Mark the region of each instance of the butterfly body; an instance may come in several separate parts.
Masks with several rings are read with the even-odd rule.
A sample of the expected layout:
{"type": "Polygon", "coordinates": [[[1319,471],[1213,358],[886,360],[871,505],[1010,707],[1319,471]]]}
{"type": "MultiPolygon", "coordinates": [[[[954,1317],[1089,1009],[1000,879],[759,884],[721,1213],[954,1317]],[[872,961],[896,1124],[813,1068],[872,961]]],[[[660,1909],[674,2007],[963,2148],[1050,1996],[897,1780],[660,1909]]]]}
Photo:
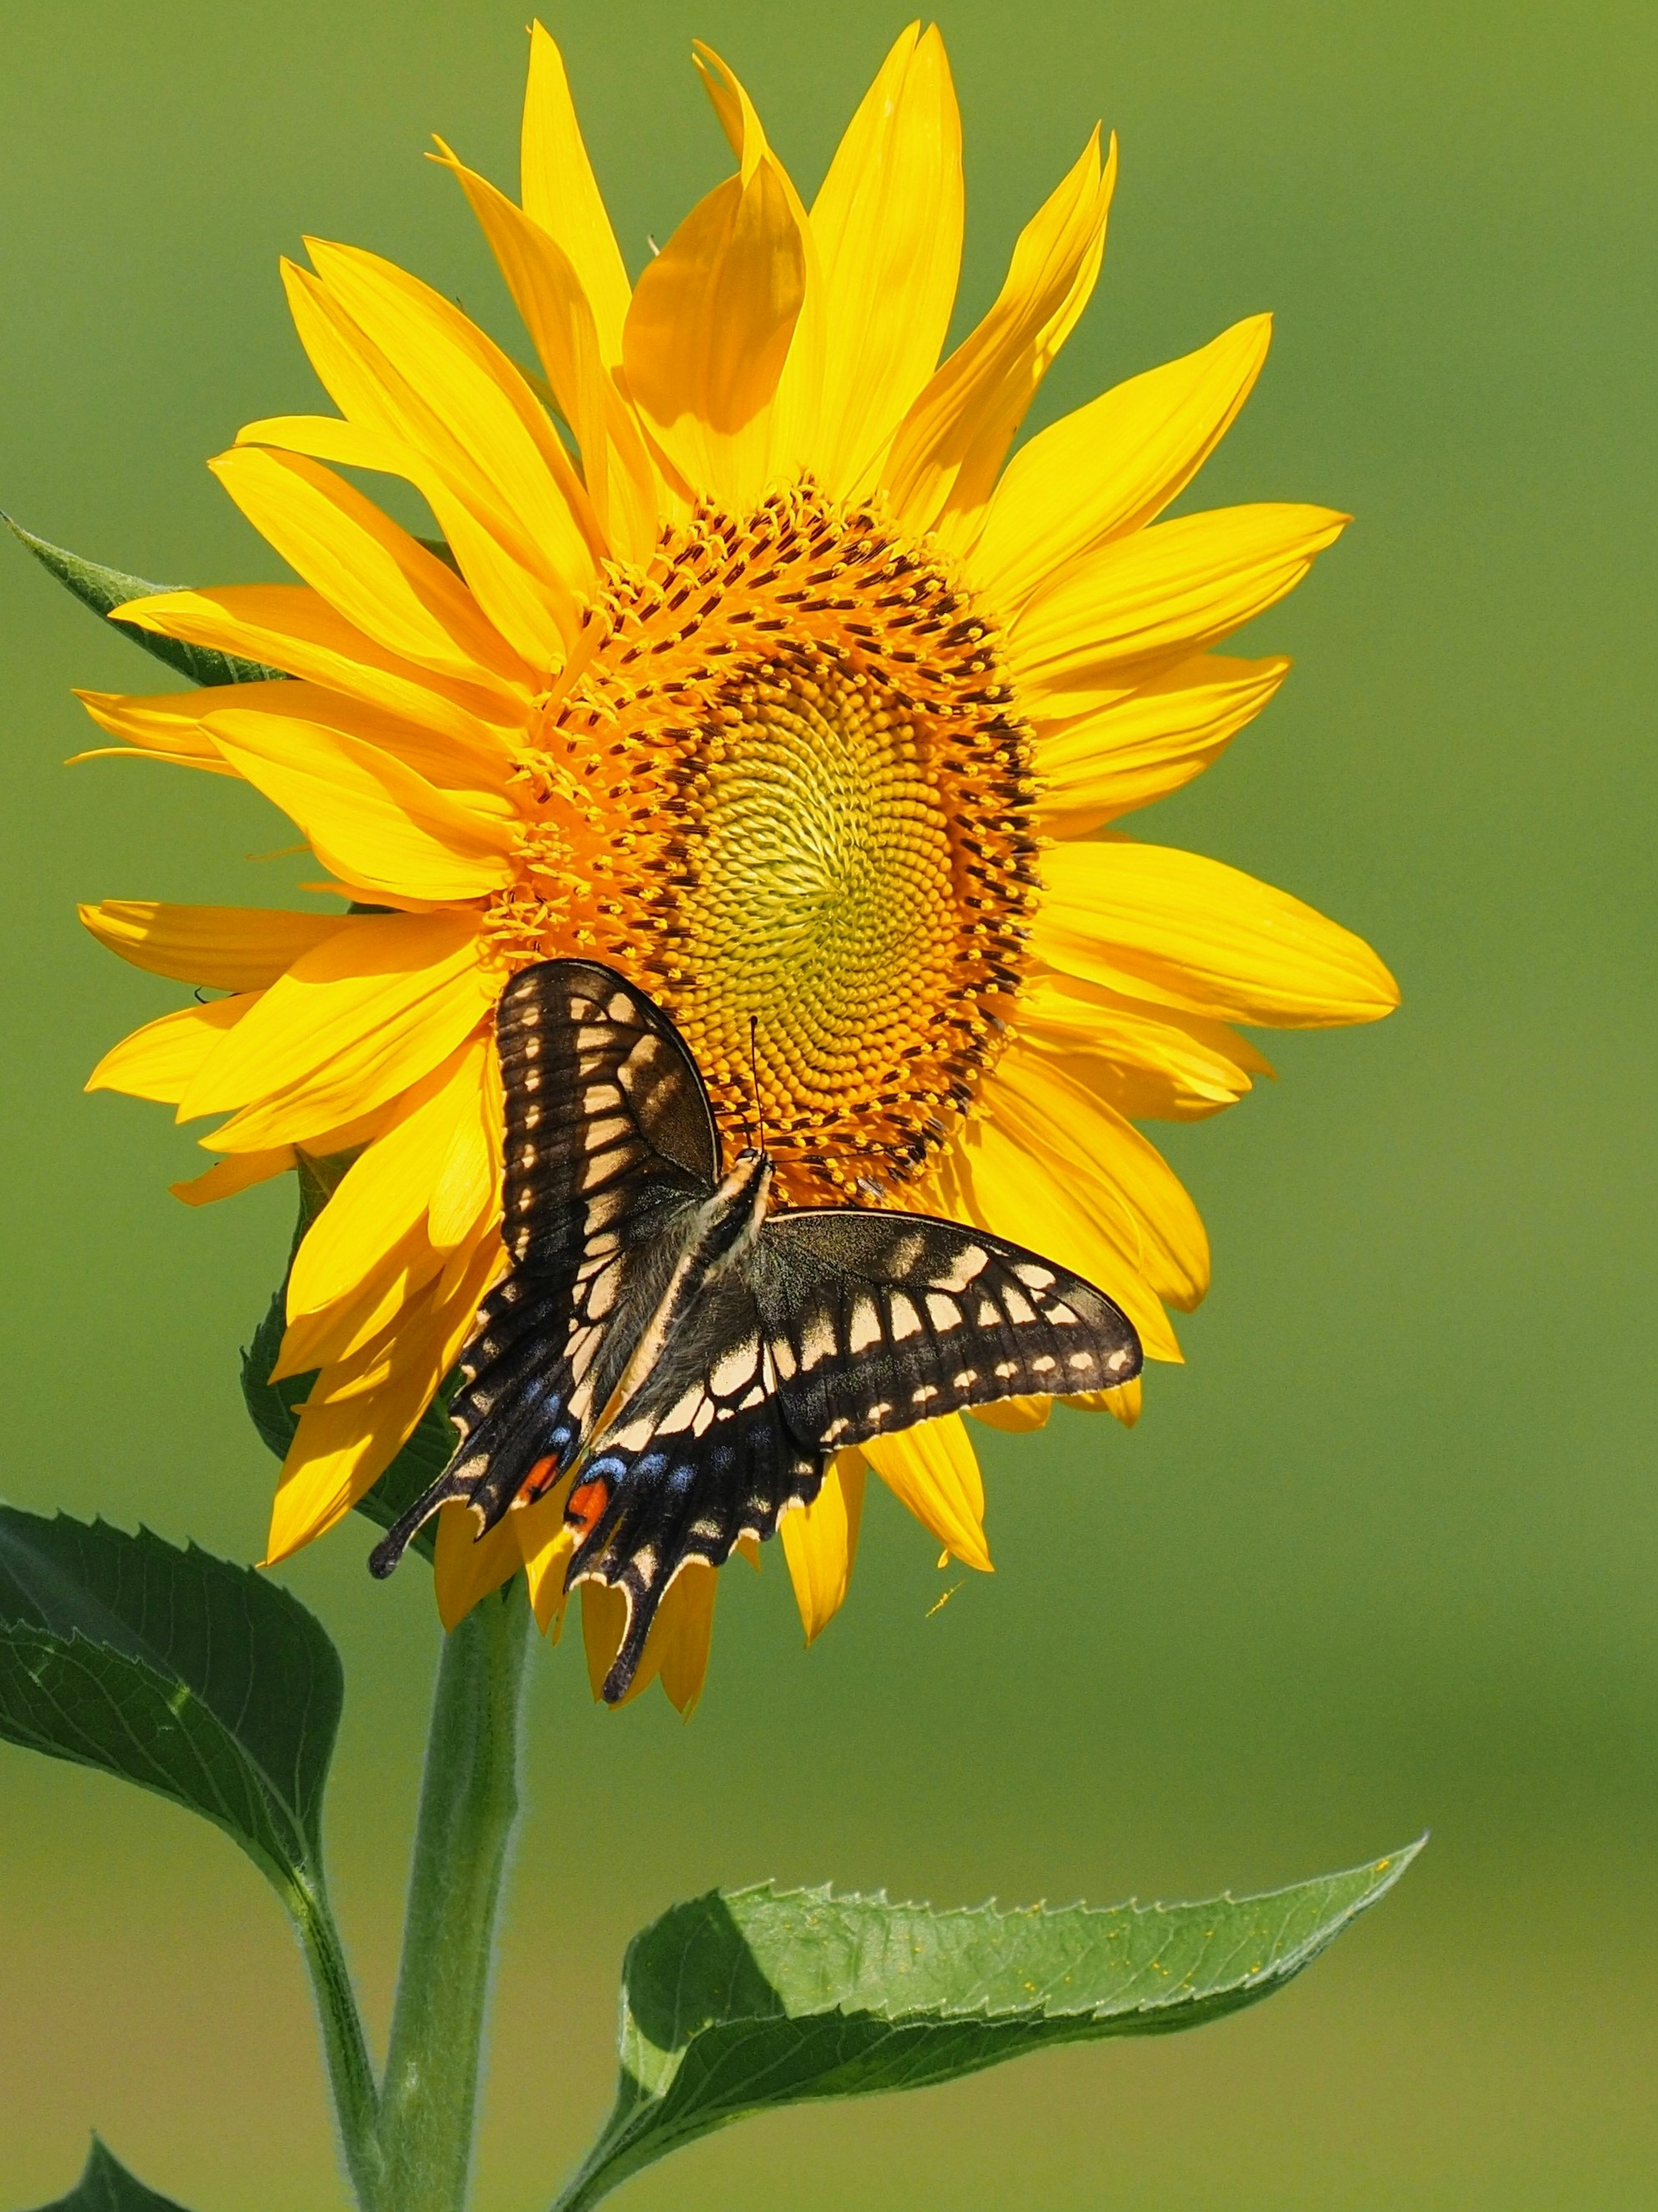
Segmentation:
{"type": "Polygon", "coordinates": [[[707,1091],[669,1017],[612,970],[581,961],[552,961],[519,973],[503,994],[496,1024],[507,1114],[503,1236],[513,1267],[481,1308],[451,1412],[462,1439],[449,1468],[374,1550],[373,1571],[389,1574],[416,1530],[443,1503],[464,1498],[487,1530],[513,1506],[574,1475],[567,1515],[580,1534],[567,1581],[598,1580],[623,1592],[629,1622],[603,1693],[611,1702],[626,1693],[660,1595],[688,1560],[720,1566],[742,1536],[769,1537],[781,1513],[811,1503],[835,1450],[963,1407],[1035,1392],[1054,1395],[1115,1386],[1139,1371],[1139,1346],[1131,1325],[1103,1293],[1033,1253],[948,1221],[863,1208],[771,1211],[774,1164],[762,1149],[746,1148],[726,1170],[707,1091]]]}

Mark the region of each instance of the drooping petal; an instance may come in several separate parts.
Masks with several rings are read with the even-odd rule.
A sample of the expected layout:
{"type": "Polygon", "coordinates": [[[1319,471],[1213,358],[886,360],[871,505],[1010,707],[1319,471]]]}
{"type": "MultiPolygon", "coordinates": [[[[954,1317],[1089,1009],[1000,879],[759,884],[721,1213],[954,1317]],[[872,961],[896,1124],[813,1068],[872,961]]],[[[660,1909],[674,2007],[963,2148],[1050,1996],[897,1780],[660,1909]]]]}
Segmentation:
{"type": "MultiPolygon", "coordinates": [[[[386,712],[416,728],[446,735],[501,773],[511,757],[499,728],[520,728],[529,710],[524,692],[493,681],[482,667],[471,672],[476,681],[441,677],[384,648],[349,622],[319,593],[302,585],[266,585],[216,588],[158,595],[119,609],[121,618],[157,634],[252,658],[386,712]]],[[[176,714],[182,699],[188,713],[201,693],[137,700],[102,694],[81,695],[101,725],[142,744],[143,717],[176,714]],[[120,725],[105,720],[101,710],[120,709],[120,725]]],[[[244,704],[270,703],[276,687],[240,687],[244,704]]],[[[196,741],[219,757],[204,735],[196,741]]]]}
{"type": "Polygon", "coordinates": [[[1052,1056],[1068,1074],[1129,1118],[1200,1119],[1231,1105],[1250,1090],[1254,1075],[1272,1073],[1271,1065],[1250,1042],[1223,1023],[1163,1007],[1155,1009],[1082,980],[1049,971],[1029,979],[1023,996],[1018,1030],[1022,1045],[1052,1056]]]}
{"type": "Polygon", "coordinates": [[[823,1632],[845,1600],[856,1555],[865,1486],[866,1462],[859,1451],[846,1449],[833,1457],[817,1498],[806,1506],[783,1515],[777,1526],[808,1646],[823,1632]]]}
{"type": "Polygon", "coordinates": [[[824,337],[823,400],[815,447],[815,473],[832,495],[848,496],[864,480],[935,368],[950,321],[959,274],[963,216],[960,118],[944,46],[935,25],[918,39],[913,25],[902,33],[846,131],[810,214],[823,276],[824,337]]]}
{"type": "Polygon", "coordinates": [[[1139,1419],[1143,1404],[1143,1377],[1136,1376],[1129,1382],[1108,1390],[1067,1395],[1063,1402],[1074,1409],[1091,1413],[1108,1413],[1126,1428],[1133,1428],[1139,1419]]]}
{"type": "Polygon", "coordinates": [[[521,196],[524,212],[559,246],[574,269],[592,309],[604,362],[613,369],[623,359],[623,334],[632,293],[625,267],[580,134],[559,48],[537,21],[531,27],[531,58],[522,128],[521,196]]]}
{"type": "Polygon", "coordinates": [[[476,916],[447,913],[361,918],[360,928],[333,938],[304,955],[252,1007],[258,1024],[252,1032],[240,1024],[206,1061],[182,1103],[182,1117],[260,1104],[260,1111],[238,1114],[239,1134],[227,1124],[214,1141],[226,1150],[260,1149],[334,1127],[395,1096],[446,1058],[484,1015],[489,998],[475,963],[476,916]]]}
{"type": "Polygon", "coordinates": [[[460,794],[442,789],[383,749],[336,728],[232,708],[209,716],[207,727],[226,757],[252,783],[295,821],[325,866],[353,883],[437,901],[477,898],[511,881],[514,825],[505,805],[489,793],[460,794]]]}
{"type": "Polygon", "coordinates": [[[1059,837],[1076,837],[1182,787],[1207,768],[1238,732],[1269,702],[1291,665],[1285,658],[1245,660],[1205,653],[1181,662],[1091,713],[1036,726],[1035,759],[1041,786],[1035,812],[1040,830],[1059,837]]]}
{"type": "Polygon", "coordinates": [[[246,994],[179,1010],[155,1020],[131,1034],[101,1059],[85,1084],[85,1091],[110,1090],[159,1103],[177,1103],[222,1045],[227,1034],[258,1004],[258,994],[246,994]]]}
{"type": "Polygon", "coordinates": [[[1350,518],[1316,506],[1261,504],[1182,517],[1116,541],[1031,599],[1005,641],[1008,665],[1029,711],[1037,715],[1077,714],[1120,697],[1127,678],[1140,682],[1165,658],[1185,656],[1219,641],[1282,598],[1304,577],[1318,553],[1334,543],[1350,518]]]}
{"type": "Polygon", "coordinates": [[[481,674],[526,690],[535,680],[533,671],[482,616],[477,603],[455,573],[332,471],[305,458],[257,447],[234,447],[210,465],[237,504],[288,564],[352,625],[394,654],[440,674],[476,682],[481,674]]]}
{"type": "MultiPolygon", "coordinates": [[[[660,1676],[665,1692],[687,1719],[699,1698],[706,1674],[718,1582],[716,1571],[697,1559],[681,1567],[661,1599],[632,1681],[621,1703],[629,1704],[660,1676]]],[[[620,1649],[626,1626],[628,1605],[621,1591],[588,1580],[580,1583],[583,1638],[590,1682],[596,1699],[620,1649]]]]}
{"type": "Polygon", "coordinates": [[[642,273],[627,316],[623,354],[629,392],[667,454],[692,485],[739,512],[756,503],[772,474],[774,402],[806,294],[806,245],[792,185],[763,141],[743,168],[698,202],[642,273]]]}
{"type": "Polygon", "coordinates": [[[561,1637],[568,1600],[565,1577],[578,1540],[577,1532],[565,1525],[564,1507],[574,1481],[574,1470],[536,1502],[513,1509],[507,1516],[515,1531],[525,1569],[530,1599],[541,1632],[556,1643],[561,1637]]]}
{"type": "Polygon", "coordinates": [[[1033,437],[1010,462],[994,491],[971,562],[972,575],[994,605],[1011,618],[1037,587],[1069,564],[1150,522],[1191,480],[1235,419],[1259,374],[1271,337],[1271,317],[1260,314],[1241,322],[1199,350],[1121,384],[1033,437]]]}
{"type": "Polygon", "coordinates": [[[428,1210],[427,1233],[435,1249],[448,1253],[474,1235],[483,1217],[500,1210],[501,1159],[504,1115],[498,1064],[495,1054],[481,1039],[478,1047],[466,1056],[459,1081],[465,1087],[457,1097],[453,1135],[434,1180],[428,1210]]]}
{"type": "MultiPolygon", "coordinates": [[[[201,691],[143,697],[80,690],[75,694],[93,720],[106,732],[127,742],[118,748],[92,748],[70,757],[70,765],[95,758],[118,757],[148,757],[221,775],[236,774],[201,727],[195,704],[203,696],[201,691]]],[[[267,695],[276,685],[246,686],[267,695]]]]}
{"type": "Polygon", "coordinates": [[[239,993],[261,991],[273,983],[302,953],[354,924],[352,917],[249,908],[190,907],[155,902],[112,900],[78,907],[79,919],[100,944],[140,969],[197,986],[239,993]]]}
{"type": "Polygon", "coordinates": [[[462,1501],[443,1506],[438,1514],[434,1565],[435,1593],[440,1617],[446,1632],[452,1632],[482,1599],[492,1594],[519,1572],[524,1562],[512,1514],[480,1536],[475,1511],[462,1501]]]}
{"type": "Polygon", "coordinates": [[[1223,1020],[1291,1028],[1320,1027],[1380,1019],[1400,999],[1395,981],[1367,943],[1294,898],[1219,862],[1174,848],[1116,841],[1061,845],[1043,857],[1044,894],[1033,929],[1033,949],[1054,967],[1136,997],[1223,1020]]]}
{"type": "Polygon", "coordinates": [[[198,1206],[224,1199],[295,1168],[298,1160],[293,1146],[282,1146],[263,1152],[234,1156],[218,1162],[197,1176],[169,1185],[170,1193],[186,1205],[198,1206]]]}
{"type": "Polygon", "coordinates": [[[984,1492],[975,1449],[959,1414],[949,1414],[896,1434],[869,1439],[857,1449],[903,1504],[954,1557],[980,1571],[993,1571],[983,1527],[984,1492]]]}
{"type": "Polygon", "coordinates": [[[944,362],[914,403],[895,436],[882,477],[898,518],[911,531],[935,530],[955,551],[971,548],[1007,449],[1048,367],[1080,317],[1098,275],[1116,168],[1115,141],[1102,171],[1097,130],[1069,173],[1020,234],[1002,292],[982,322],[944,362]]]}

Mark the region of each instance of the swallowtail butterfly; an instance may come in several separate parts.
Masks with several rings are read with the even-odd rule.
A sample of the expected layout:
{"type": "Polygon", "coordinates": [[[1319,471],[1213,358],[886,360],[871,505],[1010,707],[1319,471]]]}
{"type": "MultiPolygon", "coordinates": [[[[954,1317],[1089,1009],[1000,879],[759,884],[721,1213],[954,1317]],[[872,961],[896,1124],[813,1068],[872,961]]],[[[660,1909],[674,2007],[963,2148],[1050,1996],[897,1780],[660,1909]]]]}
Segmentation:
{"type": "Polygon", "coordinates": [[[1099,1290],[1027,1249],[944,1220],[860,1207],[768,1212],[774,1166],[764,1149],[744,1148],[727,1170],[708,1094],[692,1057],[667,1015],[612,969],[564,958],[521,970],[501,999],[496,1031],[506,1106],[503,1234],[512,1267],[480,1309],[451,1411],[461,1440],[447,1469],[374,1550],[372,1571],[389,1575],[423,1522],[451,1499],[470,1503],[483,1531],[574,1472],[567,1518],[581,1533],[566,1579],[610,1584],[627,1598],[627,1628],[602,1694],[615,1703],[630,1686],[657,1604],[687,1561],[722,1565],[739,1536],[769,1537],[781,1513],[814,1499],[835,1450],[953,1410],[1023,1394],[1056,1395],[1115,1386],[1139,1373],[1142,1352],[1132,1324],[1099,1290]]]}

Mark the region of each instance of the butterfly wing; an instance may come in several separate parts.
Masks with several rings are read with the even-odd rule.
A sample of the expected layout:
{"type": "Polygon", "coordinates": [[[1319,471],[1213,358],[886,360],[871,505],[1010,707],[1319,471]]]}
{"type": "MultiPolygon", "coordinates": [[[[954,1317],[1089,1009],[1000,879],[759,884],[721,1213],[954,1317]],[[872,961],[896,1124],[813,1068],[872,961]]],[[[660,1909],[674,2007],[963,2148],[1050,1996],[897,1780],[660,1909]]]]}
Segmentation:
{"type": "Polygon", "coordinates": [[[780,1215],[762,1224],[752,1276],[791,1426],[829,1450],[957,1410],[1021,1395],[1063,1395],[1117,1387],[1140,1372],[1139,1335],[1121,1310],[1092,1285],[1028,1249],[949,1221],[869,1210],[815,1210],[780,1215]]]}
{"type": "Polygon", "coordinates": [[[660,1297],[677,1247],[676,1231],[714,1188],[720,1148],[706,1090],[670,1018],[612,969],[580,960],[556,960],[523,969],[505,989],[498,1008],[496,1034],[506,1110],[502,1232],[513,1267],[483,1304],[459,1364],[463,1383],[450,1408],[461,1440],[448,1468],[378,1545],[369,1562],[376,1575],[390,1573],[418,1528],[445,1502],[463,1498],[477,1508],[484,1529],[501,1518],[527,1481],[544,1489],[568,1466],[623,1370],[629,1350],[660,1297]]]}
{"type": "Polygon", "coordinates": [[[583,1500],[597,1500],[597,1514],[569,1564],[568,1584],[590,1579],[619,1589],[628,1601],[628,1624],[602,1693],[611,1703],[624,1696],[636,1669],[655,1611],[674,1576],[690,1561],[720,1567],[740,1537],[769,1538],[783,1510],[811,1501],[821,1485],[826,1455],[790,1425],[765,1328],[751,1287],[736,1268],[706,1288],[615,1431],[598,1439],[580,1470],[583,1500]]]}
{"type": "Polygon", "coordinates": [[[812,1501],[835,1449],[960,1408],[1025,1394],[1053,1395],[1116,1386],[1139,1372],[1141,1346],[1126,1316],[1092,1285],[1023,1249],[942,1220],[869,1211],[822,1210],[768,1218],[741,1263],[697,1301],[616,1433],[597,1441],[582,1480],[604,1485],[602,1510],[571,1561],[569,1582],[592,1579],[621,1589],[629,1602],[623,1638],[602,1693],[612,1702],[627,1692],[661,1595],[688,1560],[720,1566],[740,1534],[769,1537],[782,1510],[812,1501]]]}

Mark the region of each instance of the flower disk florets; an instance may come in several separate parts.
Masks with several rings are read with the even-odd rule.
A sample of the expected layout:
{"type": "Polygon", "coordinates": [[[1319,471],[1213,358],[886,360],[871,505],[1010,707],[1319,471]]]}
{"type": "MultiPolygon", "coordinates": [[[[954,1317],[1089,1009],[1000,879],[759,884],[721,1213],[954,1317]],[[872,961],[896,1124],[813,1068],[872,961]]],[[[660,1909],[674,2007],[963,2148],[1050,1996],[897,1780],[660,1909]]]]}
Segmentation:
{"type": "Polygon", "coordinates": [[[491,933],[501,961],[513,967],[576,943],[634,973],[674,1014],[732,1127],[762,1119],[787,1194],[803,1203],[852,1188],[878,1198],[911,1178],[948,1136],[996,1054],[1021,980],[1037,886],[1031,751],[986,617],[933,556],[902,538],[874,505],[839,506],[803,484],[739,520],[708,504],[665,533],[647,569],[611,568],[575,673],[548,702],[515,783],[525,821],[519,879],[493,902],[491,933]]]}

